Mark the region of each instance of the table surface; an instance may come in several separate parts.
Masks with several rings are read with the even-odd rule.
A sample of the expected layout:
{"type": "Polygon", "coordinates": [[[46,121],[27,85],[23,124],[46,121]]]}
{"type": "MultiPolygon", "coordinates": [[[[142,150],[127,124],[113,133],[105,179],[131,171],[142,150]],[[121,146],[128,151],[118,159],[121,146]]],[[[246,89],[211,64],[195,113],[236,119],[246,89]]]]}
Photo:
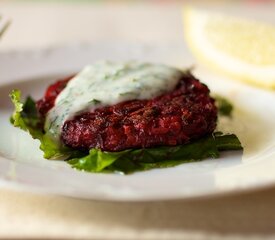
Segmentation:
{"type": "MultiPolygon", "coordinates": [[[[240,194],[207,198],[203,199],[142,203],[115,203],[81,200],[56,196],[42,195],[5,189],[0,189],[0,238],[54,238],[121,239],[245,239],[249,236],[254,239],[275,239],[275,187],[240,194]]],[[[148,4],[136,2],[132,3],[100,3],[88,4],[87,2],[79,3],[29,2],[25,3],[19,2],[1,1],[0,13],[13,19],[12,26],[6,34],[0,45],[0,52],[45,47],[49,46],[106,40],[151,43],[169,43],[182,41],[181,10],[181,4],[177,2],[170,4],[164,1],[148,4]]],[[[228,4],[223,2],[218,5],[211,3],[205,7],[221,8],[239,15],[245,14],[271,22],[275,22],[274,13],[275,7],[274,2],[268,1],[263,5],[255,1],[247,1],[243,3],[228,4]]]]}

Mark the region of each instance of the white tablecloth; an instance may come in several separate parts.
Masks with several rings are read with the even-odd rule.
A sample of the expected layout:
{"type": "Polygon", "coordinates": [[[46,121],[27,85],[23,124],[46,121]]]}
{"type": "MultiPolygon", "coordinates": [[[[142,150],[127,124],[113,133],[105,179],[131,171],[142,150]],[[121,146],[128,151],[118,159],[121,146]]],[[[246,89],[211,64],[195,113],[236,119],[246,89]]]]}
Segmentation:
{"type": "Polygon", "coordinates": [[[275,188],[263,191],[240,195],[207,199],[165,202],[145,203],[111,203],[82,200],[51,196],[43,196],[27,193],[21,193],[8,190],[0,190],[0,238],[11,237],[62,238],[113,239],[152,239],[156,240],[167,239],[191,240],[210,239],[246,239],[250,236],[254,239],[275,239],[275,188]]]}
{"type": "MultiPolygon", "coordinates": [[[[215,197],[204,199],[146,203],[111,203],[72,199],[63,197],[38,195],[25,192],[18,192],[8,189],[0,189],[0,238],[54,238],[124,239],[245,239],[249,236],[254,239],[275,239],[275,186],[274,188],[230,196],[215,197]]],[[[163,2],[158,4],[130,3],[125,4],[101,3],[89,4],[85,2],[81,4],[74,2],[69,4],[59,3],[30,3],[0,1],[0,13],[13,19],[13,23],[0,45],[0,52],[20,49],[35,48],[79,42],[89,42],[110,39],[134,42],[153,42],[162,43],[182,41],[180,4],[170,4],[163,2]]],[[[274,22],[274,5],[270,4],[269,6],[254,6],[247,14],[254,14],[254,12],[266,12],[260,17],[274,22]]],[[[242,13],[247,7],[235,7],[235,12],[242,13]]]]}

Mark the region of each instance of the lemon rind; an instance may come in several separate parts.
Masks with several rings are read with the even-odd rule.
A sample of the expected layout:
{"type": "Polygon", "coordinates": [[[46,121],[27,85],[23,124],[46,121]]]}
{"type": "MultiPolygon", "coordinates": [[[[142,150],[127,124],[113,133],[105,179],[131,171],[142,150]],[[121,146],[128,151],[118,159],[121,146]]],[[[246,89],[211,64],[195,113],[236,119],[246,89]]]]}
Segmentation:
{"type": "Polygon", "coordinates": [[[200,62],[207,67],[222,74],[224,74],[234,79],[238,80],[258,86],[270,89],[275,89],[275,66],[263,67],[255,66],[251,64],[246,63],[227,55],[223,53],[221,55],[225,62],[232,62],[241,66],[250,66],[246,68],[253,70],[249,72],[244,70],[242,74],[233,70],[229,70],[224,62],[220,62],[214,57],[210,55],[205,53],[204,49],[195,41],[198,36],[194,36],[194,31],[190,28],[194,27],[198,27],[198,18],[209,17],[202,11],[196,10],[190,7],[185,7],[183,10],[183,14],[184,32],[186,41],[189,46],[191,51],[199,62],[200,62]],[[262,77],[254,77],[250,75],[258,75],[262,77]],[[268,71],[272,73],[266,76],[268,71]]]}

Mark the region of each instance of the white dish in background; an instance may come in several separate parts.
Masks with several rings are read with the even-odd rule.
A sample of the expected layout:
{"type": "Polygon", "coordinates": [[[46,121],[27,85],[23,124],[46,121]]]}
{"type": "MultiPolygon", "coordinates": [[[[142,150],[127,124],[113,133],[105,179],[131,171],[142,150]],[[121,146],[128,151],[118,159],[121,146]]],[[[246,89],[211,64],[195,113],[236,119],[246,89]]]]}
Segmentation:
{"type": "Polygon", "coordinates": [[[73,169],[66,163],[62,161],[44,160],[40,151],[38,141],[34,140],[26,133],[10,125],[8,120],[13,109],[7,94],[14,88],[21,89],[24,96],[31,94],[35,99],[41,97],[47,85],[57,79],[79,71],[84,65],[103,59],[108,59],[116,61],[134,59],[145,61],[164,63],[179,67],[188,67],[195,63],[184,45],[137,45],[109,43],[99,43],[92,45],[84,45],[18,52],[1,53],[0,58],[0,154],[0,186],[17,188],[37,192],[50,193],[80,198],[123,201],[137,201],[175,199],[204,196],[251,189],[270,185],[275,183],[275,129],[274,125],[275,113],[275,94],[266,90],[259,89],[216,76],[199,67],[194,70],[195,75],[209,86],[212,92],[220,93],[232,101],[235,107],[233,120],[222,122],[221,128],[237,134],[244,147],[244,153],[239,151],[223,153],[219,159],[209,159],[199,162],[184,164],[172,168],[156,169],[124,176],[116,174],[97,174],[82,172],[73,169]]]}

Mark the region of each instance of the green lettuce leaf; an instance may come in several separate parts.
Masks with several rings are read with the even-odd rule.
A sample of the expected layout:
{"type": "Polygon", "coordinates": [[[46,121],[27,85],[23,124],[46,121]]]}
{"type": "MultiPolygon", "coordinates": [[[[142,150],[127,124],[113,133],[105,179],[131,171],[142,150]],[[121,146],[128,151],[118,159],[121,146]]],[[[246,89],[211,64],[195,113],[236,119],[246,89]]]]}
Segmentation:
{"type": "Polygon", "coordinates": [[[36,110],[35,103],[29,96],[26,100],[24,105],[20,100],[21,96],[21,92],[18,90],[14,90],[10,93],[10,97],[14,105],[15,109],[10,119],[10,122],[16,127],[18,127],[25,131],[29,132],[33,138],[37,139],[41,139],[43,135],[42,129],[39,126],[40,119],[37,116],[36,110]]]}
{"type": "Polygon", "coordinates": [[[234,134],[229,134],[225,135],[219,132],[207,136],[187,144],[173,147],[168,146],[142,149],[131,149],[119,152],[105,152],[98,149],[92,149],[87,153],[74,150],[59,144],[54,141],[44,132],[43,125],[36,109],[35,101],[29,96],[23,104],[21,101],[21,94],[19,90],[13,90],[10,95],[15,108],[10,120],[13,125],[29,133],[34,139],[38,139],[41,143],[40,148],[44,153],[44,158],[49,159],[65,159],[75,169],[91,172],[110,172],[131,173],[137,171],[142,171],[154,168],[161,168],[174,166],[182,163],[198,161],[208,158],[215,158],[219,157],[219,152],[226,150],[238,150],[242,149],[241,143],[234,134]]]}
{"type": "Polygon", "coordinates": [[[68,161],[72,166],[74,168],[90,172],[112,172],[131,173],[135,171],[139,171],[148,170],[154,168],[161,168],[174,166],[182,163],[200,161],[207,158],[218,158],[220,154],[219,151],[230,150],[241,150],[242,148],[241,144],[237,137],[233,134],[223,134],[219,132],[212,135],[209,135],[203,138],[187,144],[173,147],[161,147],[142,149],[135,149],[112,153],[113,152],[105,152],[93,148],[87,156],[80,158],[75,158],[68,161]]]}
{"type": "Polygon", "coordinates": [[[228,100],[223,97],[216,95],[214,96],[216,105],[218,109],[218,114],[221,116],[226,116],[230,117],[232,116],[233,106],[228,100]]]}
{"type": "Polygon", "coordinates": [[[31,97],[27,97],[25,103],[21,103],[21,92],[18,90],[13,90],[9,95],[14,105],[15,109],[10,119],[10,121],[14,126],[19,128],[29,133],[34,139],[38,139],[40,142],[40,148],[44,153],[44,158],[49,159],[66,159],[74,155],[82,155],[84,154],[79,152],[58,144],[54,141],[46,134],[44,132],[43,128],[43,124],[40,119],[36,108],[35,101],[31,97]]]}

